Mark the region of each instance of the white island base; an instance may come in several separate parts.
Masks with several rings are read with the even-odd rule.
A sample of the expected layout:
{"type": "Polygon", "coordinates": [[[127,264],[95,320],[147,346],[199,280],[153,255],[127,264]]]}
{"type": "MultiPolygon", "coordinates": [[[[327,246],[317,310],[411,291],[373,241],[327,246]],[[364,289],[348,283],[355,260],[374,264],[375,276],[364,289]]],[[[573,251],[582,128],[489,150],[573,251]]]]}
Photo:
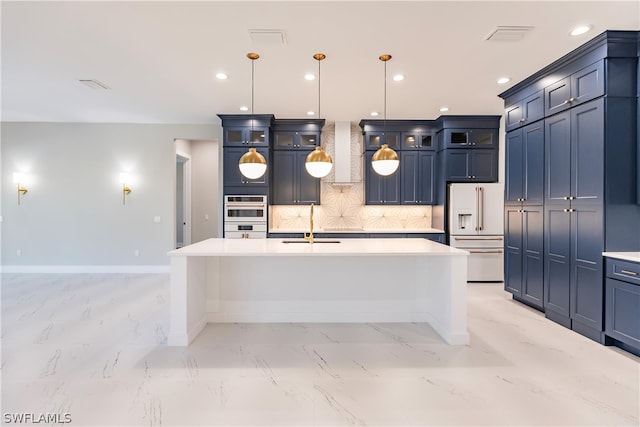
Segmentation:
{"type": "Polygon", "coordinates": [[[211,239],[171,251],[170,327],[168,346],[186,346],[197,336],[207,323],[218,322],[426,322],[449,344],[468,345],[466,288],[467,252],[423,239],[341,239],[339,243],[291,243],[278,239],[211,239]]]}

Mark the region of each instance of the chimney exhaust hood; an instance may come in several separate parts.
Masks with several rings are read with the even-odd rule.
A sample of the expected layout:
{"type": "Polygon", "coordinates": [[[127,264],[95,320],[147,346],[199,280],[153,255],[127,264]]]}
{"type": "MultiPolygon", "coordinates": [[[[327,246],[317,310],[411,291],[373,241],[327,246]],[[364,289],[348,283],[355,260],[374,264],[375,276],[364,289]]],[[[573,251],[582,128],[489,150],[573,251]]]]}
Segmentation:
{"type": "Polygon", "coordinates": [[[352,186],[354,183],[351,177],[351,121],[335,121],[334,150],[334,182],[330,185],[338,187],[343,187],[352,186]]]}

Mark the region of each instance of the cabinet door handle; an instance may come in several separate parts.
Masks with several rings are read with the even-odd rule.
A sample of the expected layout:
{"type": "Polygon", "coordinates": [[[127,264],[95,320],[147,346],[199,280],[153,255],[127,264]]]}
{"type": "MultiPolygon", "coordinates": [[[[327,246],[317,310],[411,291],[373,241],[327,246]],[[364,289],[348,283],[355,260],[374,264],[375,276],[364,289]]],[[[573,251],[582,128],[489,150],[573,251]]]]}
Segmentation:
{"type": "Polygon", "coordinates": [[[573,97],[571,97],[568,101],[571,103],[575,101],[576,99],[573,97]]]}
{"type": "Polygon", "coordinates": [[[565,105],[569,103],[570,101],[567,99],[566,101],[565,99],[562,105],[565,105]]]}
{"type": "Polygon", "coordinates": [[[522,123],[526,121],[526,119],[525,118],[521,118],[520,120],[519,118],[519,122],[522,123]]]}
{"type": "Polygon", "coordinates": [[[569,195],[568,200],[574,200],[577,198],[574,196],[570,196],[569,195]]]}
{"type": "Polygon", "coordinates": [[[633,276],[637,276],[638,274],[637,272],[626,270],[621,270],[620,273],[629,275],[633,276]]]}

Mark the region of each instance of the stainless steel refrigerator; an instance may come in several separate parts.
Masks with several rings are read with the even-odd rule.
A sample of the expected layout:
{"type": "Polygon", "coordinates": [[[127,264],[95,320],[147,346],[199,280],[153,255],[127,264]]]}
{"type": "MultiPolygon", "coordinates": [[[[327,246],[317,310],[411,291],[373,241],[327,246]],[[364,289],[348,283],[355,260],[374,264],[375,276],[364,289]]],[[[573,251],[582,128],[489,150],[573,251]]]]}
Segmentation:
{"type": "Polygon", "coordinates": [[[449,245],[455,247],[469,251],[467,280],[473,282],[478,281],[499,282],[504,280],[504,246],[503,211],[504,189],[503,184],[499,183],[476,184],[472,183],[461,183],[457,184],[449,184],[448,192],[449,202],[448,223],[449,245]]]}

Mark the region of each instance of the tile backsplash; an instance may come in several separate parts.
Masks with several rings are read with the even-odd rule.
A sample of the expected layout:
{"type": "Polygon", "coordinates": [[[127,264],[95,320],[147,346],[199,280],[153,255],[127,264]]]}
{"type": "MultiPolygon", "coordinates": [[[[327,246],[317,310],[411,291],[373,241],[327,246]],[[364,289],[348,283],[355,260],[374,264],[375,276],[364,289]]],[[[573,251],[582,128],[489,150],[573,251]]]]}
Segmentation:
{"type": "MultiPolygon", "coordinates": [[[[351,123],[351,185],[333,185],[334,179],[333,171],[326,177],[321,180],[321,206],[314,206],[314,229],[335,230],[364,230],[396,231],[409,230],[414,231],[431,230],[432,206],[368,206],[364,204],[363,155],[363,140],[360,126],[351,123]]],[[[270,230],[304,231],[309,229],[309,206],[290,205],[284,206],[271,206],[270,217],[270,230]]],[[[322,145],[326,152],[335,159],[335,128],[333,123],[327,123],[322,130],[322,145]]]]}

